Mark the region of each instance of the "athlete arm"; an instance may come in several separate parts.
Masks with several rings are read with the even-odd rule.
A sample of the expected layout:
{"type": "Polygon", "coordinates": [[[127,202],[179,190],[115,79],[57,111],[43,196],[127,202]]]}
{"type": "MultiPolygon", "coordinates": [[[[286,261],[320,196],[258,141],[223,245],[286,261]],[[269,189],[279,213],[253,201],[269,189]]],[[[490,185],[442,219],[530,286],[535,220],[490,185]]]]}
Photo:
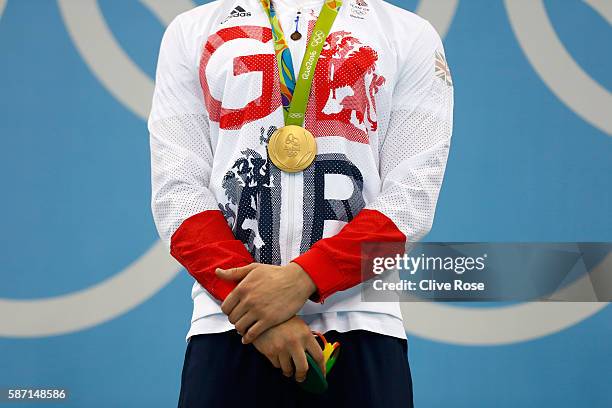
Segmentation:
{"type": "Polygon", "coordinates": [[[163,241],[170,246],[170,252],[205,289],[220,301],[236,286],[235,282],[223,280],[216,276],[215,269],[247,265],[253,262],[253,258],[240,241],[235,238],[219,208],[217,200],[208,188],[213,158],[212,148],[209,137],[209,122],[203,102],[194,60],[192,51],[184,42],[179,18],[170,24],[163,38],[159,55],[154,96],[149,122],[152,175],[152,210],[156,226],[163,241]]]}
{"type": "Polygon", "coordinates": [[[319,240],[306,252],[293,261],[303,267],[317,287],[313,300],[322,301],[335,293],[352,287],[370,278],[372,274],[362,273],[361,268],[362,257],[361,246],[367,242],[388,242],[397,244],[389,246],[389,256],[404,252],[406,243],[418,242],[431,229],[437,200],[445,170],[452,131],[453,92],[449,71],[445,76],[446,65],[442,43],[434,28],[427,22],[409,53],[394,90],[392,108],[388,129],[380,147],[380,164],[381,190],[376,199],[371,202],[335,236],[319,240]]]}

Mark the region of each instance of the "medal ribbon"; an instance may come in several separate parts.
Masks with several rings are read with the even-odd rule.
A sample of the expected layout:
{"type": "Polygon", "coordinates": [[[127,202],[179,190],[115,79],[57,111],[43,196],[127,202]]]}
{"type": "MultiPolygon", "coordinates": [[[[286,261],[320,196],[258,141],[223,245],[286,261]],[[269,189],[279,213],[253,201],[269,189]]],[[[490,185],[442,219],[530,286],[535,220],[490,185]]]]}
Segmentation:
{"type": "Polygon", "coordinates": [[[270,21],[274,43],[275,55],[278,67],[285,125],[292,125],[303,126],[307,104],[317,62],[327,37],[342,4],[342,0],[325,0],[307,45],[304,57],[301,65],[299,75],[296,80],[290,51],[277,15],[270,0],[260,0],[263,7],[270,21]]]}

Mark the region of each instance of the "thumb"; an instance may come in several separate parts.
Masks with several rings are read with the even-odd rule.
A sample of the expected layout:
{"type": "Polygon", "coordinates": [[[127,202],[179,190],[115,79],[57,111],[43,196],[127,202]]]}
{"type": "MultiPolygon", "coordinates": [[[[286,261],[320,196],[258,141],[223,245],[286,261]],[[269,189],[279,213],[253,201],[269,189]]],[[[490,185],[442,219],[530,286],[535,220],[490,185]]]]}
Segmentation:
{"type": "Polygon", "coordinates": [[[243,279],[247,276],[249,272],[255,268],[259,264],[255,263],[250,264],[245,266],[226,269],[217,268],[215,271],[216,275],[222,279],[227,280],[235,281],[239,281],[243,279]]]}

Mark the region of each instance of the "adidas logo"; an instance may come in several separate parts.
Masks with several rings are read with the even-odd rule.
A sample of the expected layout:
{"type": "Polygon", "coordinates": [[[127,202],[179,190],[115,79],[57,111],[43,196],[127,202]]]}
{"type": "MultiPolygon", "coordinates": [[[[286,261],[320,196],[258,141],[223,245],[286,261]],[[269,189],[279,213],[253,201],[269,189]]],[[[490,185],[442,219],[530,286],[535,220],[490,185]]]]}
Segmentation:
{"type": "Polygon", "coordinates": [[[252,14],[239,5],[237,5],[230,13],[221,23],[222,24],[226,22],[232,18],[243,17],[250,17],[252,14]]]}
{"type": "Polygon", "coordinates": [[[231,15],[234,17],[244,17],[251,16],[251,13],[246,11],[245,9],[238,5],[231,11],[230,15],[231,15]]]}

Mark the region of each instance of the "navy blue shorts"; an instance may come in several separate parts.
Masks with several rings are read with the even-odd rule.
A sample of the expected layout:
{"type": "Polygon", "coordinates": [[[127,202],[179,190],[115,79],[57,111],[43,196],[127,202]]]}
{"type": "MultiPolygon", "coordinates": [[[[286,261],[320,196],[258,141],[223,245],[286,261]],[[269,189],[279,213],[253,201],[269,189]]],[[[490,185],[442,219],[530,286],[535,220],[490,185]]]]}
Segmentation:
{"type": "Polygon", "coordinates": [[[329,332],[324,335],[329,342],[341,342],[341,352],[335,366],[328,376],[329,389],[323,395],[316,395],[303,391],[292,378],[287,378],[251,345],[243,345],[239,334],[234,331],[222,333],[192,336],[188,344],[182,374],[178,408],[243,407],[321,407],[362,407],[407,408],[413,406],[411,374],[407,358],[407,345],[405,340],[364,331],[358,330],[345,333],[329,332]]]}

